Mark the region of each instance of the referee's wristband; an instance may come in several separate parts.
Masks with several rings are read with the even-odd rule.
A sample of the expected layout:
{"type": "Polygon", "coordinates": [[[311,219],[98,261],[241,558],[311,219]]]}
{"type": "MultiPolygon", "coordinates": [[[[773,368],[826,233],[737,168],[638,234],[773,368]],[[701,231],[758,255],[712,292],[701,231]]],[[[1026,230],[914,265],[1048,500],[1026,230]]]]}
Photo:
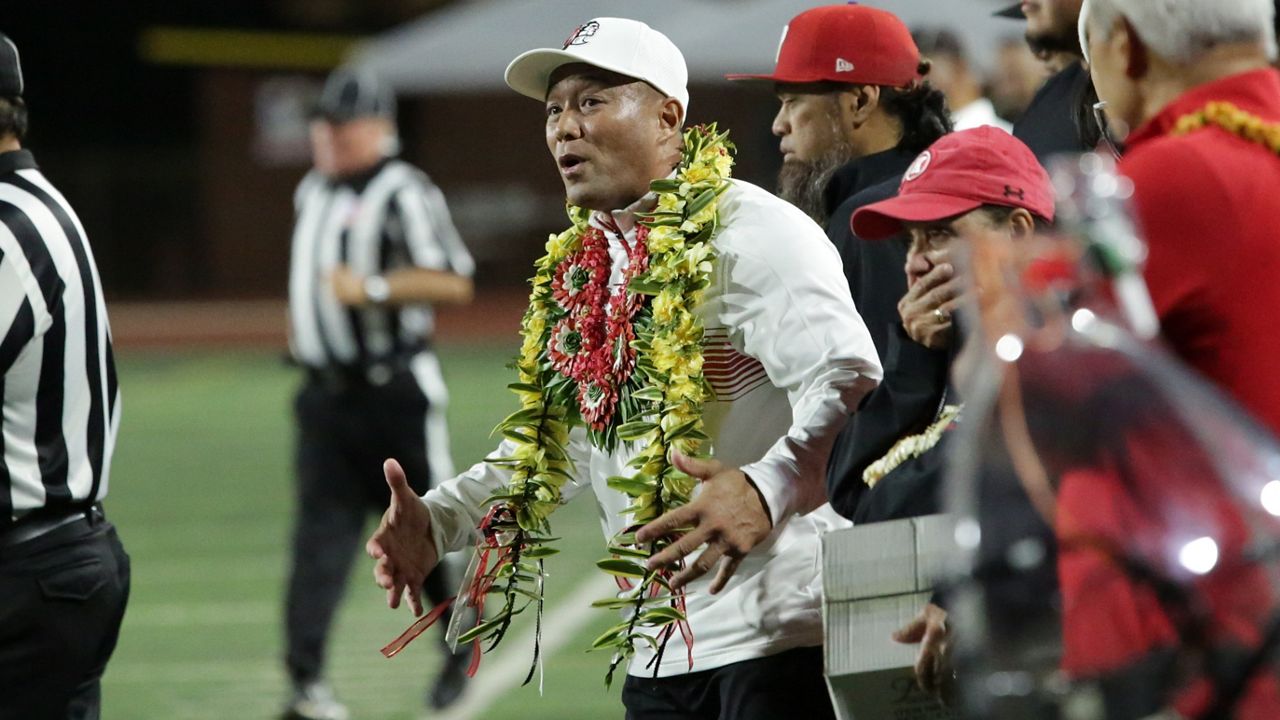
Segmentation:
{"type": "Polygon", "coordinates": [[[390,287],[386,278],[382,275],[374,274],[366,277],[363,281],[363,291],[368,301],[374,304],[384,304],[390,299],[390,287]]]}

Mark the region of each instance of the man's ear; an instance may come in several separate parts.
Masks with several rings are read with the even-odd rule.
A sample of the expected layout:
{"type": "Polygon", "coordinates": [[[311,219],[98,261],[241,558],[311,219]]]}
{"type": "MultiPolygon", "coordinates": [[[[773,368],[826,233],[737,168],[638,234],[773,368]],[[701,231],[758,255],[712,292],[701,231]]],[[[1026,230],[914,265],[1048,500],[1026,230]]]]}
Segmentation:
{"type": "Polygon", "coordinates": [[[660,125],[664,136],[671,134],[679,134],[684,123],[684,111],[679,102],[674,98],[667,97],[664,101],[659,116],[660,125]]]}
{"type": "Polygon", "coordinates": [[[1125,69],[1126,76],[1132,80],[1140,80],[1148,74],[1149,68],[1149,50],[1129,20],[1123,17],[1119,20],[1122,24],[1117,33],[1117,42],[1122,43],[1120,48],[1126,60],[1125,69]]]}
{"type": "Polygon", "coordinates": [[[838,93],[837,98],[840,105],[840,114],[842,121],[848,128],[856,130],[866,124],[880,104],[880,87],[873,85],[852,86],[845,90],[838,93]]]}

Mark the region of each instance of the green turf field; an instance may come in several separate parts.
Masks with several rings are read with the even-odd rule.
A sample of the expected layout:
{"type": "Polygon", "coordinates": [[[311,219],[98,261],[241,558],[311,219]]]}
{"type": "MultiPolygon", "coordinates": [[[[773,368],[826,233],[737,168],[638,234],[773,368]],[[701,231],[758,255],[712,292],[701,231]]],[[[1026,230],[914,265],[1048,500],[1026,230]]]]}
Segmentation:
{"type": "MultiPolygon", "coordinates": [[[[298,374],[268,354],[123,354],[120,364],[124,411],[106,508],[133,559],[133,590],[119,645],[105,678],[104,716],[107,720],[272,718],[278,715],[287,686],[281,664],[281,605],[292,504],[290,405],[298,374]]],[[[357,718],[403,719],[424,717],[420,698],[438,662],[433,641],[425,636],[392,661],[377,652],[411,621],[407,612],[386,610],[383,593],[372,584],[370,560],[360,557],[330,645],[330,672],[335,688],[357,718]]],[[[518,625],[502,650],[485,657],[469,707],[487,716],[525,719],[622,718],[617,686],[606,692],[602,679],[609,657],[583,651],[612,618],[583,604],[559,617],[573,632],[547,662],[544,697],[535,688],[490,689],[505,667],[523,670],[531,648],[519,642],[529,629],[518,625]]],[[[488,432],[514,405],[507,390],[506,350],[489,347],[445,347],[440,351],[452,398],[449,412],[456,463],[465,467],[494,447],[488,432]]],[[[593,501],[584,496],[558,516],[563,554],[550,560],[549,614],[597,574],[591,562],[601,556],[602,541],[593,501]]],[[[481,716],[454,712],[446,717],[481,716]]]]}

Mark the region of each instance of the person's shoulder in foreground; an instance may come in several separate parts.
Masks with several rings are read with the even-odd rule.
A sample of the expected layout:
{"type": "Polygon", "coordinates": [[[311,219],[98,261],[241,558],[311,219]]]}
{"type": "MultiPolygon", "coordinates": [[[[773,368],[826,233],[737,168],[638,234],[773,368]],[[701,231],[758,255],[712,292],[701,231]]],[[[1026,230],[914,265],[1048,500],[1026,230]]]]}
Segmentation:
{"type": "Polygon", "coordinates": [[[834,251],[823,230],[807,215],[791,203],[758,186],[744,180],[732,179],[720,202],[721,228],[716,239],[717,245],[726,249],[756,247],[775,253],[778,249],[789,251],[800,249],[825,254],[827,250],[834,251]]]}

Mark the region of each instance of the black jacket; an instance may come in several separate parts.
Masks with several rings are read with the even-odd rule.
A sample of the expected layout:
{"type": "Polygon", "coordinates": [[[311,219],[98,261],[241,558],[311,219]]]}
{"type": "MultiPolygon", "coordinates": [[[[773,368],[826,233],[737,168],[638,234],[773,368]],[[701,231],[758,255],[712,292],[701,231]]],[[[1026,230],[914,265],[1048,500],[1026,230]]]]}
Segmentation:
{"type": "Polygon", "coordinates": [[[839,252],[854,303],[867,326],[879,354],[884,357],[889,327],[898,323],[897,303],[906,290],[904,270],[907,246],[905,240],[898,238],[871,242],[862,240],[853,234],[850,223],[853,213],[860,208],[895,196],[902,177],[917,155],[896,148],[852,161],[834,175],[827,191],[828,220],[826,233],[839,252]]]}
{"type": "Polygon", "coordinates": [[[1034,97],[1028,108],[1014,125],[1013,135],[1024,142],[1043,164],[1053,155],[1068,153],[1075,154],[1091,150],[1084,137],[1092,132],[1091,109],[1086,114],[1083,109],[1091,84],[1088,72],[1080,62],[1072,62],[1069,66],[1047,80],[1034,97]]]}
{"type": "Polygon", "coordinates": [[[828,473],[828,493],[831,504],[836,511],[860,524],[936,513],[942,510],[939,488],[943,474],[943,447],[950,433],[934,449],[904,463],[881,479],[872,490],[862,480],[865,469],[881,458],[902,438],[924,431],[937,417],[947,393],[950,358],[947,352],[931,350],[910,339],[899,323],[889,330],[887,352],[882,355],[885,376],[879,386],[867,396],[837,440],[831,458],[828,473]]]}

